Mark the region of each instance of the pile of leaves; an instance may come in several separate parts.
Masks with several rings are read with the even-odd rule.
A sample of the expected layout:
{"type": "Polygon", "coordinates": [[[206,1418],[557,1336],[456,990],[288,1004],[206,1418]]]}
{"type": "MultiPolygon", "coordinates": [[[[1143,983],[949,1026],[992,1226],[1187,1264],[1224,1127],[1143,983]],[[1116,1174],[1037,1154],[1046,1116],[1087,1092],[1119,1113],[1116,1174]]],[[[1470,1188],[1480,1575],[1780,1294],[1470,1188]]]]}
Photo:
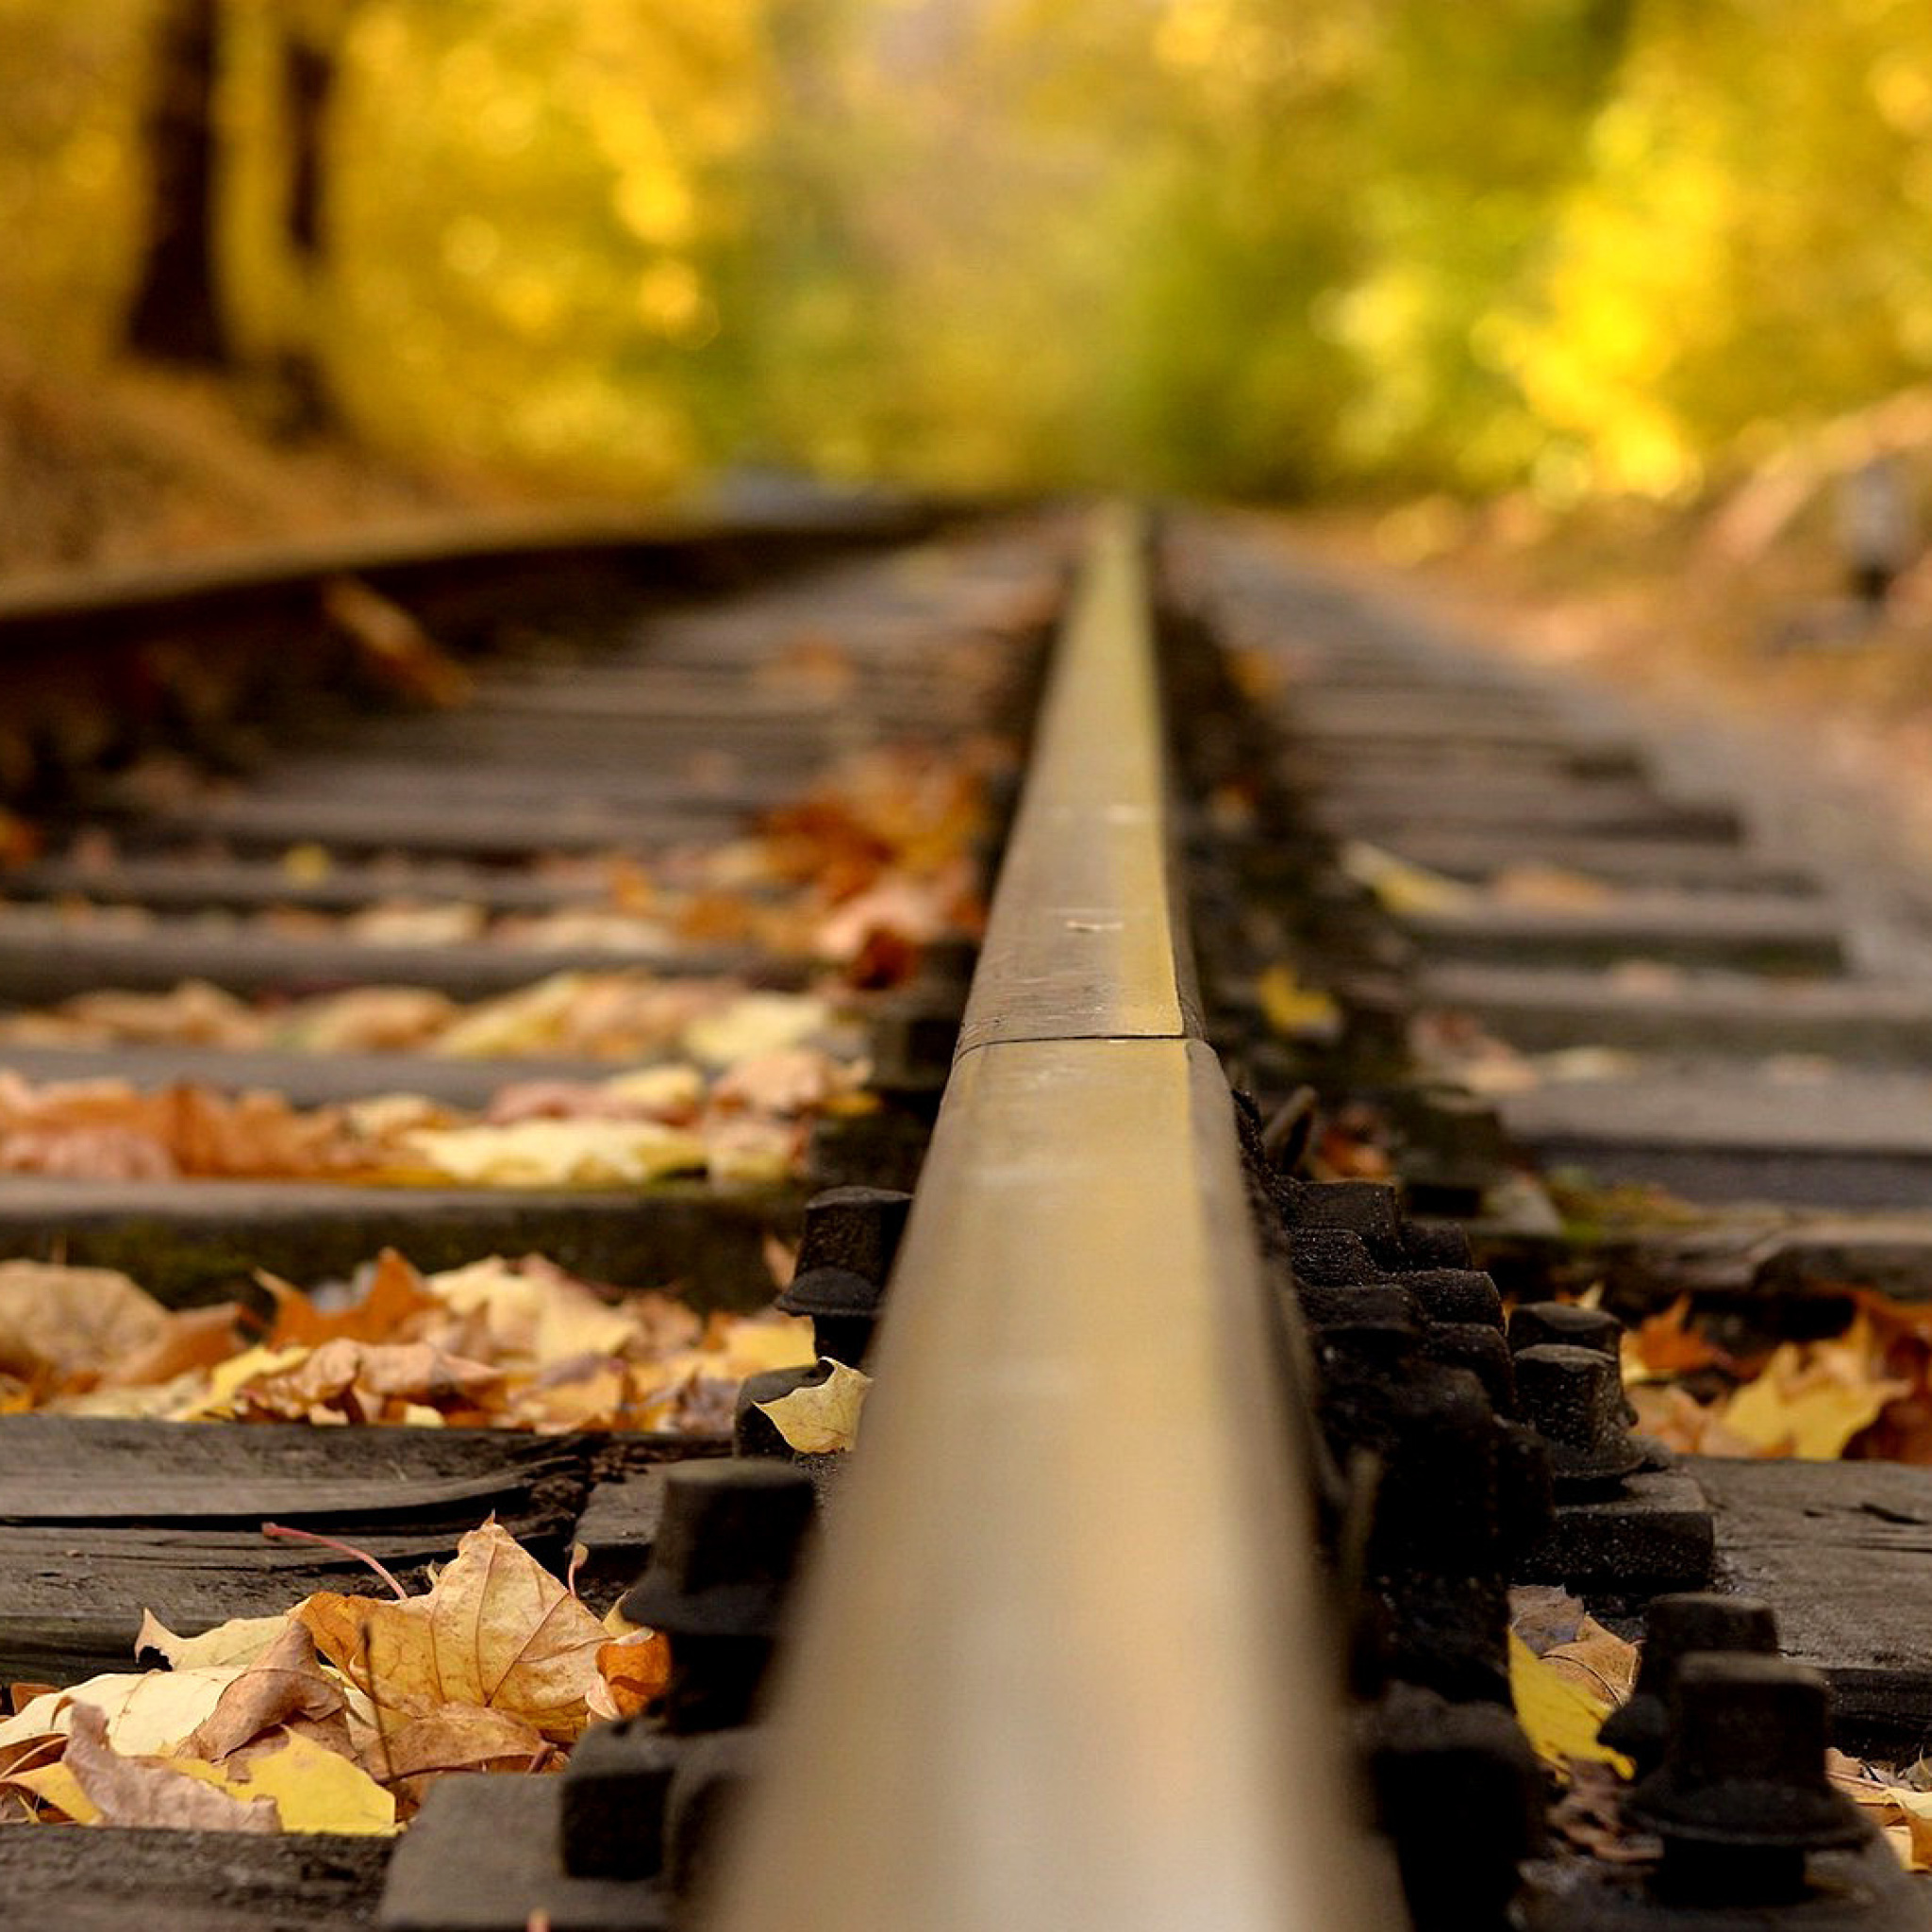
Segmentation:
{"type": "Polygon", "coordinates": [[[155,1826],[249,1832],[391,1833],[414,1813],[431,1783],[452,1773],[558,1771],[590,1722],[639,1713],[660,1692],[668,1677],[669,1649],[660,1634],[595,1616],[492,1521],[467,1534],[426,1594],[409,1597],[389,1577],[395,1600],[317,1591],[280,1616],[236,1620],[186,1639],[145,1617],[136,1653],[159,1657],[167,1668],[98,1676],[65,1690],[12,1686],[12,1715],[0,1724],[0,1822],[155,1826]]]}
{"type": "MultiPolygon", "coordinates": [[[[762,816],[743,838],[718,844],[673,849],[647,861],[631,854],[550,858],[538,871],[562,888],[581,890],[582,903],[542,911],[496,912],[470,900],[411,893],[404,873],[393,894],[347,913],[282,905],[246,913],[197,915],[196,925],[388,945],[492,943],[529,949],[600,948],[671,956],[692,947],[741,946],[776,958],[814,960],[858,987],[879,988],[901,983],[916,970],[923,949],[941,937],[976,935],[984,922],[980,864],[973,848],[986,827],[985,772],[1006,753],[990,743],[945,755],[907,746],[878,749],[842,761],[824,785],[762,816]]],[[[68,858],[99,878],[97,895],[0,908],[0,920],[25,939],[48,928],[141,932],[168,917],[113,898],[118,851],[110,836],[92,829],[68,858]]],[[[335,861],[325,847],[302,843],[283,856],[291,886],[314,885],[331,875],[335,861]]],[[[217,1018],[203,999],[203,1024],[246,1028],[245,1009],[217,1018]]],[[[96,1007],[70,1016],[83,1024],[104,1018],[96,1007]]],[[[424,1007],[423,1024],[435,1024],[436,1008],[424,1007]]]]}
{"type": "MultiPolygon", "coordinates": [[[[866,1066],[824,1003],[802,994],[743,993],[708,1008],[686,1006],[673,1040],[694,1058],[665,1059],[601,1079],[539,1078],[500,1087],[480,1113],[405,1092],[303,1108],[266,1090],[229,1094],[190,1081],[144,1091],[121,1078],[37,1084],[0,1067],[0,1172],[101,1180],[242,1178],[386,1184],[548,1187],[636,1185],[673,1175],[701,1175],[721,1183],[775,1183],[796,1174],[814,1118],[866,1108],[866,1066]]],[[[486,1052],[525,1047],[584,1012],[577,987],[554,980],[501,1003],[464,1036],[486,1052]]],[[[176,1012],[202,1007],[200,997],[160,996],[176,1012]]],[[[99,994],[76,1002],[142,1002],[147,996],[99,994]]]]}
{"type": "Polygon", "coordinates": [[[621,1291],[577,1278],[544,1257],[491,1258],[428,1275],[388,1250],[342,1291],[312,1294],[266,1274],[256,1276],[274,1311],[267,1322],[238,1303],[172,1311],[118,1272],[23,1260],[0,1261],[0,1410],[169,1420],[510,1427],[547,1432],[579,1429],[648,1430],[726,1437],[740,1382],[761,1370],[808,1365],[815,1357],[810,1322],[774,1314],[703,1317],[664,1292],[621,1291]]]}
{"type": "Polygon", "coordinates": [[[1932,1464],[1932,1305],[1898,1302],[1868,1290],[1849,1291],[1855,1312],[1847,1328],[1836,1337],[1735,1355],[1696,1320],[1689,1296],[1640,1324],[1624,1340],[1625,1379],[1642,1431],[1683,1452],[1713,1456],[1832,1459],[1843,1457],[1932,1464]]]}
{"type": "Polygon", "coordinates": [[[425,987],[365,986],[298,1000],[245,1000],[203,981],[188,980],[161,993],[104,990],[79,993],[51,1008],[0,1015],[0,1045],[99,1048],[149,1045],[205,1046],[238,1051],[424,1054],[460,1058],[555,1057],[616,1062],[675,1057],[719,1067],[761,1051],[837,1035],[836,1006],[821,993],[761,991],[732,976],[666,977],[642,969],[558,973],[508,992],[465,1003],[425,987]]]}
{"type": "MultiPolygon", "coordinates": [[[[1641,1650],[1596,1622],[1578,1601],[1555,1587],[1533,1586],[1512,1589],[1509,1665],[1512,1702],[1531,1747],[1562,1791],[1549,1818],[1557,1840],[1576,1854],[1617,1865],[1646,1865],[1661,1856],[1660,1840],[1624,1823],[1621,1798],[1634,1766],[1597,1740],[1602,1721],[1634,1692],[1641,1650]]],[[[1903,1768],[1873,1764],[1830,1749],[1825,1773],[1835,1789],[1865,1809],[1907,1872],[1932,1874],[1932,1758],[1903,1768]]]]}

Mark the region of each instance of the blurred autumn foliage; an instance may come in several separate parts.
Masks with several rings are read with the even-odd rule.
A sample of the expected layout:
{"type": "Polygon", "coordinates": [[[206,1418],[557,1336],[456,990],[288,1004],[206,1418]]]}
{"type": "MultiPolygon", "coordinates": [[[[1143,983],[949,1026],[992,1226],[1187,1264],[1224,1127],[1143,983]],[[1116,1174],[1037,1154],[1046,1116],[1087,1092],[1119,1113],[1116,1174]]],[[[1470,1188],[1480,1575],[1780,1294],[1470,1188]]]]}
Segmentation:
{"type": "Polygon", "coordinates": [[[0,350],[72,367],[136,347],[227,367],[288,434],[340,427],[386,451],[637,490],[725,461],[970,485],[1112,480],[1291,496],[1362,483],[1472,491],[1525,485],[1556,507],[1606,491],[1677,498],[1924,379],[1932,366],[1932,15],[1904,0],[1500,0],[1477,8],[1426,0],[0,0],[0,350]],[[193,313],[198,197],[207,200],[208,311],[193,313]],[[197,70],[207,84],[202,183],[193,147],[197,70]]]}

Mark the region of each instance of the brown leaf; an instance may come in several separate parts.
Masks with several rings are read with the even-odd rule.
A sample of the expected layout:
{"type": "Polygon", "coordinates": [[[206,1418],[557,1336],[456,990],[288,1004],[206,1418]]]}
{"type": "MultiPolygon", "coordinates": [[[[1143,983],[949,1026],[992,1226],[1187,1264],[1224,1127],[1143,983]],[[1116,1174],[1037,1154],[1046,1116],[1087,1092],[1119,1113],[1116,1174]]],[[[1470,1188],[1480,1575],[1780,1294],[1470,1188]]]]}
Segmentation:
{"type": "Polygon", "coordinates": [[[222,1694],[213,1711],[177,1746],[179,1754],[220,1763],[271,1729],[302,1718],[318,1727],[337,1719],[346,1750],[345,1700],[341,1690],[322,1674],[309,1631],[290,1616],[281,1634],[222,1694]]]}
{"type": "Polygon", "coordinates": [[[281,1829],[275,1804],[267,1799],[244,1800],[201,1779],[165,1758],[119,1755],[108,1741],[107,1722],[93,1706],[75,1706],[72,1735],[63,1761],[88,1799],[99,1809],[103,1823],[121,1825],[175,1827],[199,1830],[273,1833],[281,1829]]]}
{"type": "Polygon", "coordinates": [[[108,1368],[119,1359],[151,1351],[170,1330],[170,1313],[125,1274],[104,1269],[69,1267],[23,1259],[0,1261],[0,1366],[23,1375],[43,1367],[61,1376],[108,1368]]]}
{"type": "Polygon", "coordinates": [[[475,1772],[523,1769],[549,1755],[549,1741],[532,1724],[503,1709],[455,1701],[385,1733],[378,1768],[388,1783],[450,1772],[475,1772]]]}
{"type": "Polygon", "coordinates": [[[596,1619],[493,1521],[463,1537],[456,1557],[426,1595],[397,1603],[318,1592],[294,1612],[312,1633],[323,1655],[372,1698],[384,1731],[454,1702],[473,1704],[525,1721],[555,1741],[574,1740],[587,1723],[586,1699],[597,1679],[596,1653],[606,1635],[596,1619]]]}
{"type": "Polygon", "coordinates": [[[238,1325],[242,1310],[237,1303],[223,1304],[171,1312],[166,1326],[148,1346],[116,1357],[101,1374],[100,1386],[110,1389],[148,1387],[161,1384],[194,1370],[210,1368],[233,1356],[241,1345],[238,1325]]]}

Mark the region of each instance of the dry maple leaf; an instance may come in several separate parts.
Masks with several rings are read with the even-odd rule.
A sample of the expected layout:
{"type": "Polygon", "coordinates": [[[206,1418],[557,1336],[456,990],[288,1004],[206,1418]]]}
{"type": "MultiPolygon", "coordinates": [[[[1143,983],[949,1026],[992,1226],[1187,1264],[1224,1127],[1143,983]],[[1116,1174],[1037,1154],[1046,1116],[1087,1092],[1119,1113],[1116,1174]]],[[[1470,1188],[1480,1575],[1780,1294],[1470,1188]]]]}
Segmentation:
{"type": "Polygon", "coordinates": [[[334,1314],[323,1314],[304,1291],[259,1270],[255,1278],[275,1302],[275,1319],[265,1343],[273,1349],[296,1344],[312,1346],[338,1338],[381,1341],[397,1332],[413,1317],[438,1306],[418,1271],[394,1249],[382,1250],[360,1301],[334,1314]]]}
{"type": "Polygon", "coordinates": [[[794,1390],[787,1395],[755,1406],[768,1418],[790,1447],[801,1454],[823,1454],[847,1451],[857,1443],[863,1404],[873,1379],[861,1372],[833,1360],[827,1380],[794,1390]]]}
{"type": "Polygon", "coordinates": [[[607,1634],[591,1613],[519,1546],[493,1520],[463,1537],[455,1558],[426,1595],[396,1603],[319,1591],[294,1612],[312,1634],[322,1654],[373,1701],[384,1732],[455,1702],[475,1705],[528,1723],[553,1741],[570,1742],[587,1723],[586,1700],[597,1678],[596,1654],[607,1634]]]}
{"type": "Polygon", "coordinates": [[[1690,1327],[1690,1296],[1680,1295],[1668,1308],[1641,1322],[1629,1336],[1629,1346],[1645,1375],[1659,1379],[1711,1366],[1731,1367],[1728,1357],[1690,1327]]]}
{"type": "Polygon", "coordinates": [[[557,1756],[550,1741],[529,1720],[484,1704],[451,1703],[385,1731],[378,1755],[385,1783],[408,1786],[418,1796],[425,1780],[449,1772],[526,1772],[557,1756]]]}

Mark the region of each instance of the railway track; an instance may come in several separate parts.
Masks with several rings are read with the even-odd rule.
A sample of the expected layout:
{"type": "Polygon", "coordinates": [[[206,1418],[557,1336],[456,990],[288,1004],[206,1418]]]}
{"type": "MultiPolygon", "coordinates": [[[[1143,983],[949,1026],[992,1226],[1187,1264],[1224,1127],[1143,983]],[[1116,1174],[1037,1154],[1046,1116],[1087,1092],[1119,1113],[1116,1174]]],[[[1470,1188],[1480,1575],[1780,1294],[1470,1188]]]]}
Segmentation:
{"type": "MultiPolygon", "coordinates": [[[[1913,1627],[1932,1474],[1903,1463],[1728,1461],[1633,1436],[1614,1357],[1618,1315],[1686,1335],[1828,1336],[1848,1327],[1857,1283],[1909,1300],[1927,1286],[1919,1220],[1931,976],[1909,918],[1767,842],[1736,799],[1676,788],[1649,742],[1574,696],[1432,637],[1235,522],[986,519],[924,541],[891,519],[624,542],[580,531],[115,589],[0,612],[16,696],[5,763],[42,848],[9,873],[0,917],[0,1253],[123,1271],[176,1307],[218,1303],[266,1272],[379,1295],[476,1295],[475,1264],[533,1249],[589,1283],[677,1288],[724,1344],[655,1408],[624,1359],[621,1400],[588,1371],[500,1373],[523,1427],[482,1427],[475,1381],[322,1389],[309,1357],[362,1318],[328,1291],[209,1394],[134,1395],[91,1368],[86,1401],[17,1358],[0,1421],[0,1679],[67,1685],[128,1667],[143,1609],[183,1637],[383,1587],[356,1551],[419,1600],[491,1515],[583,1604],[671,1633],[671,1674],[644,1714],[590,1731],[561,1774],[441,1777],[404,1765],[376,1638],[336,1657],[376,1783],[425,1803],[401,1838],[118,1827],[0,1826],[0,1882],[25,1924],[156,1926],[1923,1925],[1924,1882],[1865,1820],[1904,1821],[1861,1772],[1826,1785],[1826,1703],[1840,1744],[1902,1777],[1932,1735],[1932,1662],[1913,1627]],[[802,1233],[792,1306],[811,1310],[819,1354],[866,1361],[862,1450],[790,1444],[751,1398],[807,1408],[839,1379],[755,1311],[802,1233]],[[1539,1653],[1561,1653],[1586,1606],[1599,1674],[1650,1615],[1648,1672],[1610,1734],[1647,1781],[1619,1797],[1589,1702],[1539,1653]],[[774,1603],[821,1515],[771,1685],[774,1603]],[[298,1176],[257,1170],[268,1141],[328,1149],[298,1176]],[[370,712],[345,683],[441,702],[370,712]],[[291,624],[326,685],[261,638],[291,624]],[[970,847],[991,895],[974,947],[970,847]]],[[[0,1756],[15,1816],[57,1816],[75,1787],[0,1756]]]]}

